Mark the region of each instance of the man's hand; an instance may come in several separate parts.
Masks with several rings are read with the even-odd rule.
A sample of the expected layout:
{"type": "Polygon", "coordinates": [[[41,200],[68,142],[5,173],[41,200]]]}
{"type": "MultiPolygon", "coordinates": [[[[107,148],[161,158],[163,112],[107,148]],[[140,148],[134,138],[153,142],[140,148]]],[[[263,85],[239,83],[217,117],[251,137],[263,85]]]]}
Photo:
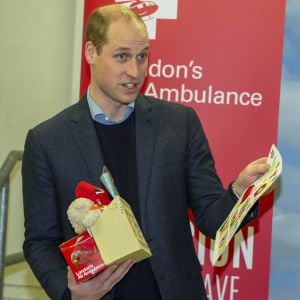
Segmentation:
{"type": "Polygon", "coordinates": [[[252,162],[246,166],[244,170],[242,170],[237,179],[233,182],[232,187],[233,191],[239,196],[241,196],[245,189],[261,176],[268,170],[270,166],[267,163],[267,157],[263,157],[259,159],[252,162]]]}
{"type": "Polygon", "coordinates": [[[68,288],[71,290],[72,300],[83,300],[81,299],[90,300],[99,300],[113,288],[126,274],[135,262],[129,259],[122,263],[117,265],[110,266],[98,275],[95,277],[83,283],[77,284],[73,275],[70,269],[68,267],[68,288]]]}

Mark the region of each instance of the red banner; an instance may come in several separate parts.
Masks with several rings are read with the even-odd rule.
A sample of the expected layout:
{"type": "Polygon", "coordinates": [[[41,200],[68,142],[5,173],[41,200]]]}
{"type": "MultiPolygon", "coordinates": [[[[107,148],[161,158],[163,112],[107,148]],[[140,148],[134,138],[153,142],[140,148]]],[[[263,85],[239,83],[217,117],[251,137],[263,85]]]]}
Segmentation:
{"type": "MultiPolygon", "coordinates": [[[[285,7],[285,0],[257,0],[242,2],[238,0],[198,0],[112,1],[90,0],[85,2],[84,21],[94,8],[111,3],[119,3],[130,7],[143,15],[150,34],[150,61],[148,75],[143,91],[147,94],[169,101],[191,106],[196,110],[206,131],[216,162],[218,172],[225,186],[238,175],[247,163],[259,157],[267,155],[272,143],[276,145],[278,118],[285,7]]],[[[211,266],[212,250],[212,241],[195,229],[192,220],[191,225],[197,254],[204,269],[203,274],[209,300],[232,299],[250,300],[255,299],[268,299],[272,214],[272,195],[260,200],[260,218],[236,234],[228,249],[219,260],[217,268],[211,266]]],[[[89,82],[89,68],[82,57],[81,95],[85,92],[89,82]]]]}

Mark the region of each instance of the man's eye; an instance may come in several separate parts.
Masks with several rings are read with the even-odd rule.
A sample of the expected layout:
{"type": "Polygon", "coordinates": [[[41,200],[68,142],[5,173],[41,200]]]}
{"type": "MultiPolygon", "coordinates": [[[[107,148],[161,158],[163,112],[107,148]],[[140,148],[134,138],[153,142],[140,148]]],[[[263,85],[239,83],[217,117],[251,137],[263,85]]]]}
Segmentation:
{"type": "Polygon", "coordinates": [[[147,59],[148,55],[147,53],[143,53],[139,55],[138,56],[137,58],[139,59],[137,60],[144,61],[147,59]]]}
{"type": "Polygon", "coordinates": [[[128,61],[126,60],[130,57],[126,54],[122,53],[121,54],[117,54],[116,57],[119,62],[123,62],[128,61]]]}

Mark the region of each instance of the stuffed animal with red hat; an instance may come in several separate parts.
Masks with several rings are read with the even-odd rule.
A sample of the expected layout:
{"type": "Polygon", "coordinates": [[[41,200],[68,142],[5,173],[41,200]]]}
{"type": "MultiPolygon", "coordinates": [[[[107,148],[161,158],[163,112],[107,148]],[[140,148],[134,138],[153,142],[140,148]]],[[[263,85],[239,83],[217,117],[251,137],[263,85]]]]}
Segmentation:
{"type": "Polygon", "coordinates": [[[85,231],[95,223],[97,219],[105,208],[111,201],[111,198],[107,191],[102,188],[93,185],[85,181],[80,181],[76,187],[75,192],[76,198],[70,205],[67,211],[67,215],[70,222],[75,232],[79,234],[85,231]]]}

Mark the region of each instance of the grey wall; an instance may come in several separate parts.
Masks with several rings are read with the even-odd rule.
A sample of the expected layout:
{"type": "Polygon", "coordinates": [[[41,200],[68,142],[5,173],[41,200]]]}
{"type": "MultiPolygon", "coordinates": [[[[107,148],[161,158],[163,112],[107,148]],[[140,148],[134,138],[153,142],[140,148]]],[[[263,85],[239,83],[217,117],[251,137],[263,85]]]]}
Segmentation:
{"type": "MultiPolygon", "coordinates": [[[[43,0],[0,0],[0,166],[11,150],[22,150],[26,134],[29,129],[41,121],[49,117],[75,101],[74,81],[74,73],[79,64],[73,64],[74,56],[80,49],[76,49],[75,44],[82,37],[75,37],[75,30],[81,20],[76,20],[77,10],[83,1],[69,0],[53,0],[49,1],[43,0]]],[[[18,251],[23,240],[23,220],[20,173],[20,164],[13,173],[11,177],[9,212],[8,238],[7,250],[9,253],[18,251]]]]}

